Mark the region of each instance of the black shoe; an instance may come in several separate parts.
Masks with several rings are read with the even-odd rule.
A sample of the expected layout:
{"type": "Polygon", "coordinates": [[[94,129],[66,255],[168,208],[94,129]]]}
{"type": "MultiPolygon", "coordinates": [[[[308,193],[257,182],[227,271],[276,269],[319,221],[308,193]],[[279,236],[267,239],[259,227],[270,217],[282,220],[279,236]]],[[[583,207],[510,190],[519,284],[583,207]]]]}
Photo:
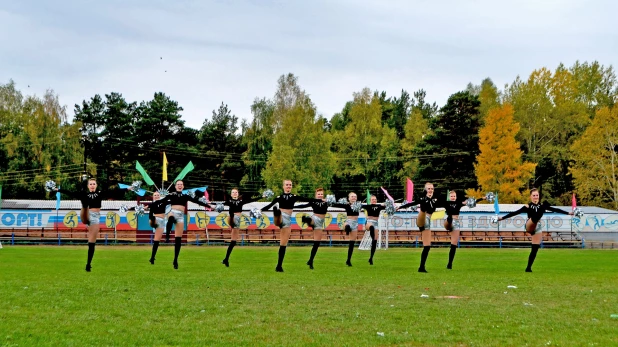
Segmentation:
{"type": "Polygon", "coordinates": [[[149,261],[153,266],[155,262],[155,258],[152,258],[149,260],[149,261]]]}
{"type": "Polygon", "coordinates": [[[284,272],[283,268],[281,266],[277,266],[279,267],[276,267],[276,272],[284,272]]]}
{"type": "Polygon", "coordinates": [[[349,260],[347,260],[346,263],[347,266],[352,267],[351,261],[349,260]]]}
{"type": "Polygon", "coordinates": [[[427,273],[426,269],[423,267],[424,268],[420,268],[419,267],[418,272],[427,273]]]}
{"type": "Polygon", "coordinates": [[[530,272],[531,273],[532,272],[531,268],[526,268],[525,272],[530,272]]]}
{"type": "Polygon", "coordinates": [[[374,260],[370,259],[368,261],[370,265],[373,265],[373,261],[374,260]]]}
{"type": "Polygon", "coordinates": [[[85,270],[85,271],[90,272],[91,272],[91,265],[87,264],[85,270]]]}
{"type": "Polygon", "coordinates": [[[308,260],[307,264],[312,271],[314,269],[313,264],[313,262],[309,261],[308,260]]]}
{"type": "Polygon", "coordinates": [[[225,265],[227,267],[229,267],[229,261],[227,259],[223,259],[221,263],[225,265]]]}
{"type": "Polygon", "coordinates": [[[175,262],[173,262],[173,265],[174,269],[178,269],[178,264],[175,260],[175,262]]]}
{"type": "Polygon", "coordinates": [[[452,270],[452,264],[448,264],[446,268],[450,270],[451,268],[452,270]]]}

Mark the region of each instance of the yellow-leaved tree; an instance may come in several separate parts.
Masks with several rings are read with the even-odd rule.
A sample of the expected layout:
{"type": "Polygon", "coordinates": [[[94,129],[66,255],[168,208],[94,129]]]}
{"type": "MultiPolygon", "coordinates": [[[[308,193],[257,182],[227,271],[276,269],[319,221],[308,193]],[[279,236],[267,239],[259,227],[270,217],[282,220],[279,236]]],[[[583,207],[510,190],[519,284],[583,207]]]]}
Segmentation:
{"type": "Polygon", "coordinates": [[[578,194],[582,202],[596,204],[618,210],[618,107],[615,106],[611,109],[605,107],[597,111],[595,118],[582,135],[571,147],[573,162],[570,168],[578,194]]]}
{"type": "Polygon", "coordinates": [[[479,145],[480,153],[477,157],[477,162],[475,166],[475,172],[481,191],[468,190],[468,195],[477,196],[482,192],[492,191],[498,194],[500,203],[512,203],[525,202],[527,195],[526,183],[532,177],[536,163],[523,162],[521,149],[515,137],[520,128],[513,118],[514,112],[513,108],[509,103],[489,110],[485,120],[485,125],[479,130],[479,145]]]}

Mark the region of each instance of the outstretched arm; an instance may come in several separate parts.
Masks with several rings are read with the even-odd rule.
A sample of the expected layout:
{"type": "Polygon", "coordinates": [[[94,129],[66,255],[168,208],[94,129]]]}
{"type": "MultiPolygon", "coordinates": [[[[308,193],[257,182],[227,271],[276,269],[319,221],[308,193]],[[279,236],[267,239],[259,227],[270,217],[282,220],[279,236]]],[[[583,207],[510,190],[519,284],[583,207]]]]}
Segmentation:
{"type": "Polygon", "coordinates": [[[556,213],[568,215],[573,215],[573,212],[569,212],[565,211],[564,210],[549,206],[547,206],[544,208],[548,211],[550,211],[556,213]]]}
{"type": "Polygon", "coordinates": [[[509,213],[506,215],[502,217],[499,217],[498,220],[499,221],[510,218],[516,215],[523,213],[527,211],[527,206],[522,206],[519,210],[509,213]]]}
{"type": "Polygon", "coordinates": [[[279,197],[276,197],[273,201],[266,206],[261,209],[262,211],[266,211],[267,210],[273,206],[278,202],[279,202],[279,197]]]}

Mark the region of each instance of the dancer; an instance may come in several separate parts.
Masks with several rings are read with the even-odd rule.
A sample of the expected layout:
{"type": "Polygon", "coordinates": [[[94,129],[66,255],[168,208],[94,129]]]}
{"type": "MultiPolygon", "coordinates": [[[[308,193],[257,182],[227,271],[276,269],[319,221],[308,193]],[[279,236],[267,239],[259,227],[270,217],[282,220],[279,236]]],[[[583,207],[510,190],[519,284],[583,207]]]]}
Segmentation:
{"type": "MultiPolygon", "coordinates": [[[[239,192],[238,188],[233,188],[230,193],[231,193],[231,199],[224,201],[224,205],[229,207],[229,211],[228,224],[231,229],[231,240],[229,245],[227,249],[226,255],[221,263],[228,267],[229,267],[229,258],[233,249],[237,243],[239,236],[240,228],[239,230],[240,220],[241,214],[243,209],[243,205],[259,200],[261,197],[245,199],[239,199],[239,192]]],[[[211,204],[211,207],[216,207],[211,204]]]]}
{"type": "Polygon", "coordinates": [[[174,269],[178,269],[178,257],[181,249],[182,237],[184,230],[184,214],[185,216],[188,200],[202,206],[209,207],[209,205],[187,194],[183,193],[184,185],[182,180],[175,181],[175,190],[169,193],[166,197],[171,205],[171,214],[168,218],[166,229],[166,241],[169,241],[169,233],[171,232],[171,228],[175,226],[175,252],[173,264],[174,269]]]}
{"type": "Polygon", "coordinates": [[[149,222],[151,227],[155,229],[155,233],[151,256],[149,262],[154,266],[155,258],[163,233],[164,229],[166,225],[166,216],[167,218],[166,210],[169,205],[170,207],[170,201],[168,197],[161,198],[161,194],[158,192],[153,192],[153,200],[151,204],[146,207],[149,209],[149,222]]]}
{"type": "Polygon", "coordinates": [[[351,191],[348,195],[348,204],[333,204],[333,207],[345,208],[346,212],[346,219],[344,229],[348,238],[348,254],[347,258],[346,265],[350,267],[352,266],[351,259],[357,237],[358,231],[358,218],[360,211],[360,209],[356,211],[353,208],[357,201],[357,194],[351,191]]]}
{"type": "Polygon", "coordinates": [[[542,238],[542,230],[539,222],[543,215],[547,211],[568,215],[573,215],[573,212],[569,212],[556,208],[552,207],[546,202],[540,205],[540,195],[537,189],[533,188],[530,192],[530,202],[516,211],[509,213],[502,217],[493,220],[493,222],[498,222],[522,213],[527,213],[528,218],[525,225],[525,230],[532,235],[531,242],[531,251],[529,256],[527,268],[526,267],[525,272],[532,272],[532,266],[536,257],[542,238]]]}
{"type": "Polygon", "coordinates": [[[433,197],[434,191],[434,187],[432,183],[427,182],[424,187],[424,194],[416,200],[401,206],[398,209],[409,207],[409,206],[420,205],[420,211],[417,217],[417,224],[422,235],[423,249],[421,256],[421,260],[418,272],[428,273],[426,272],[425,265],[431,246],[431,216],[438,207],[443,207],[441,203],[437,199],[433,197]]]}
{"type": "Polygon", "coordinates": [[[88,248],[87,263],[85,269],[87,272],[91,272],[91,264],[95,250],[96,241],[98,237],[100,228],[100,213],[102,201],[107,194],[108,193],[97,190],[98,185],[96,179],[90,178],[87,182],[87,190],[84,192],[71,192],[64,190],[55,188],[54,190],[78,199],[80,200],[82,205],[81,216],[82,223],[87,226],[88,242],[88,248]]]}
{"type": "MultiPolygon", "coordinates": [[[[445,206],[447,217],[444,222],[444,226],[446,230],[451,232],[451,242],[449,254],[449,260],[447,265],[447,269],[452,269],[452,263],[454,259],[460,236],[460,228],[461,224],[459,220],[459,213],[461,208],[467,205],[467,199],[465,196],[458,198],[457,191],[451,190],[449,194],[449,200],[445,206]]],[[[475,204],[486,199],[484,197],[475,200],[475,204]]]]}
{"type": "Polygon", "coordinates": [[[377,197],[374,195],[370,195],[370,204],[361,206],[361,209],[365,209],[367,213],[366,218],[365,230],[369,230],[371,239],[372,239],[370,257],[368,261],[370,265],[373,265],[373,257],[377,247],[376,227],[378,227],[378,223],[381,211],[383,211],[386,207],[382,204],[377,204],[377,197]]]}
{"type": "Polygon", "coordinates": [[[283,194],[278,196],[268,205],[262,208],[262,211],[266,211],[271,207],[278,203],[280,208],[275,207],[273,208],[274,224],[280,228],[280,246],[278,254],[278,262],[276,268],[276,272],[283,272],[282,266],[287,246],[291,231],[291,216],[293,211],[294,205],[297,201],[308,201],[313,199],[304,198],[291,193],[292,187],[292,180],[283,180],[283,194]]]}
{"type": "Polygon", "coordinates": [[[317,188],[315,192],[315,199],[311,199],[308,204],[296,205],[295,208],[299,208],[312,207],[313,211],[312,217],[306,216],[301,217],[302,222],[313,228],[314,241],[309,260],[307,263],[310,269],[314,269],[313,264],[314,259],[320,245],[322,238],[325,221],[325,216],[328,209],[328,205],[324,198],[324,188],[317,188]]]}

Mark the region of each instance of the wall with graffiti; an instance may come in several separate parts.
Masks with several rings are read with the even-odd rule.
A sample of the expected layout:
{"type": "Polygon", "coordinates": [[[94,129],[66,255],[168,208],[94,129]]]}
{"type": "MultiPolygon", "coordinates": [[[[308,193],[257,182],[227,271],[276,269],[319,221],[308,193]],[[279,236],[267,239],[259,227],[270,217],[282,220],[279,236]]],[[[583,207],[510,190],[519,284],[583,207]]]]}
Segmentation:
{"type": "MultiPolygon", "coordinates": [[[[79,210],[70,211],[42,210],[2,210],[0,214],[0,229],[64,229],[85,228],[79,217],[79,210]]],[[[541,224],[544,231],[608,232],[618,232],[618,213],[616,214],[588,214],[581,218],[550,214],[542,219],[541,224]]],[[[460,216],[461,224],[461,230],[489,230],[512,231],[523,230],[527,218],[522,215],[494,224],[489,221],[494,214],[488,213],[465,213],[460,216]]],[[[120,230],[150,230],[147,215],[139,216],[132,212],[120,213],[116,211],[102,211],[100,221],[102,227],[113,228],[120,230]]],[[[196,230],[229,228],[227,221],[228,214],[224,212],[190,211],[186,218],[185,226],[189,230],[196,230]]],[[[417,213],[405,212],[401,212],[383,219],[381,225],[387,226],[389,230],[413,230],[417,228],[416,221],[417,213]]],[[[240,229],[274,229],[272,212],[264,213],[260,219],[251,218],[247,212],[241,215],[240,229]]],[[[345,213],[332,212],[326,215],[326,224],[328,230],[342,229],[346,218],[345,213]]],[[[303,224],[301,218],[307,212],[295,212],[292,217],[292,229],[307,228],[303,224]]],[[[434,230],[443,230],[443,219],[435,219],[431,224],[434,230]]],[[[360,214],[359,221],[359,229],[364,224],[365,220],[364,214],[360,214]]]]}

